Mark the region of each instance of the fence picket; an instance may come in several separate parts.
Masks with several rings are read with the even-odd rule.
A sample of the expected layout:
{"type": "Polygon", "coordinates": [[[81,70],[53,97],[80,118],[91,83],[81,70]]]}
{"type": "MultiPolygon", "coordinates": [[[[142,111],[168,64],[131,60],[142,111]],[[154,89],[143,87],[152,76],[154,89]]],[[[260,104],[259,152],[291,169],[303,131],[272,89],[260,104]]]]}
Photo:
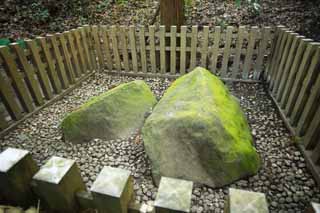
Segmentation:
{"type": "Polygon", "coordinates": [[[17,60],[19,61],[26,76],[26,82],[29,86],[31,95],[32,96],[34,100],[36,105],[42,105],[44,102],[41,92],[41,89],[39,84],[36,78],[35,77],[35,73],[33,68],[28,61],[28,60],[24,52],[24,51],[19,44],[15,43],[14,43],[10,45],[11,47],[15,52],[17,56],[17,60]]]}
{"type": "Polygon", "coordinates": [[[315,147],[311,155],[311,160],[315,163],[313,164],[319,165],[320,161],[320,140],[318,139],[315,147]]]}
{"type": "Polygon", "coordinates": [[[36,67],[38,71],[38,72],[35,73],[38,74],[39,79],[40,83],[41,86],[45,96],[49,101],[53,96],[49,81],[49,78],[46,71],[43,63],[41,60],[41,59],[37,45],[35,40],[27,40],[26,43],[29,48],[31,52],[33,62],[36,67]]]}
{"type": "Polygon", "coordinates": [[[293,39],[297,34],[290,31],[286,31],[285,33],[287,34],[287,38],[285,42],[283,53],[281,57],[281,60],[279,60],[279,66],[277,66],[277,70],[276,72],[274,82],[271,91],[274,96],[278,91],[278,87],[282,77],[284,69],[283,67],[287,61],[289,53],[290,48],[292,45],[293,39]]]}
{"type": "Polygon", "coordinates": [[[245,28],[244,26],[240,26],[238,30],[238,35],[236,47],[236,52],[235,54],[234,61],[232,69],[232,78],[237,78],[237,77],[239,70],[240,59],[242,50],[244,36],[245,28]]]}
{"type": "Polygon", "coordinates": [[[0,114],[0,130],[5,129],[9,124],[6,120],[3,114],[0,114]]]}
{"type": "Polygon", "coordinates": [[[96,56],[94,50],[93,40],[92,35],[92,31],[89,25],[84,25],[83,27],[84,31],[84,34],[87,42],[89,57],[90,55],[90,60],[92,64],[92,68],[93,70],[97,70],[97,63],[96,56]]]}
{"type": "Polygon", "coordinates": [[[117,33],[117,28],[116,26],[112,26],[111,28],[111,32],[112,48],[113,52],[115,61],[115,66],[117,70],[117,71],[121,71],[121,62],[120,58],[118,42],[117,33]]]}
{"type": "Polygon", "coordinates": [[[313,45],[315,53],[311,58],[311,62],[305,76],[304,80],[302,81],[301,88],[295,102],[290,119],[291,125],[295,127],[300,116],[308,98],[310,89],[314,82],[317,76],[317,72],[319,72],[319,65],[320,51],[319,47],[319,43],[313,45]]]}
{"type": "Polygon", "coordinates": [[[320,124],[320,108],[319,106],[315,114],[314,115],[309,127],[303,139],[304,139],[304,145],[307,150],[310,150],[314,148],[316,144],[318,137],[319,130],[320,124]]]}
{"type": "Polygon", "coordinates": [[[276,95],[276,100],[279,102],[283,94],[283,91],[289,77],[290,73],[289,73],[294,62],[295,55],[297,51],[298,46],[302,38],[305,38],[302,36],[294,36],[292,44],[290,48],[288,59],[285,64],[285,66],[283,72],[283,76],[280,81],[278,91],[276,95]]]}
{"type": "Polygon", "coordinates": [[[113,61],[112,59],[110,49],[111,51],[110,44],[110,40],[109,38],[107,26],[102,26],[101,29],[102,40],[103,40],[104,55],[107,65],[109,71],[112,71],[113,69],[113,61]]]}
{"type": "Polygon", "coordinates": [[[77,55],[74,43],[75,43],[75,40],[70,31],[67,31],[63,33],[65,35],[66,41],[67,46],[69,50],[71,63],[73,66],[74,73],[77,78],[81,76],[80,64],[79,63],[78,59],[79,59],[77,55]]]}
{"type": "Polygon", "coordinates": [[[48,66],[48,75],[50,80],[52,84],[52,86],[56,94],[59,94],[61,91],[61,84],[56,72],[52,56],[49,50],[46,38],[41,37],[37,37],[36,42],[37,40],[40,45],[44,54],[44,57],[46,62],[48,66]]]}
{"type": "Polygon", "coordinates": [[[222,67],[220,73],[222,74],[219,76],[223,77],[227,77],[227,72],[229,60],[230,54],[231,43],[232,41],[233,28],[232,26],[228,26],[225,40],[224,52],[222,62],[222,67]]]}
{"type": "Polygon", "coordinates": [[[262,72],[262,67],[263,63],[267,48],[268,44],[270,39],[271,27],[264,27],[262,33],[262,41],[260,42],[259,51],[257,58],[257,61],[255,66],[254,77],[255,80],[259,80],[262,72]]]}
{"type": "Polygon", "coordinates": [[[165,30],[165,26],[160,26],[160,70],[162,74],[166,73],[166,45],[165,30]]]}
{"type": "Polygon", "coordinates": [[[68,80],[65,68],[62,57],[60,51],[59,45],[57,41],[56,36],[50,35],[47,36],[51,43],[53,49],[54,57],[56,58],[56,62],[57,66],[58,67],[57,72],[60,78],[62,84],[62,88],[65,89],[69,87],[69,80],[68,80]]]}
{"type": "Polygon", "coordinates": [[[187,37],[186,39],[187,33],[187,26],[181,26],[180,39],[181,44],[180,47],[180,74],[185,74],[186,72],[186,51],[187,37]]]}
{"type": "Polygon", "coordinates": [[[213,73],[217,73],[217,63],[219,51],[220,40],[221,32],[221,28],[220,26],[216,26],[215,28],[214,35],[214,43],[212,49],[212,56],[210,62],[211,60],[211,64],[210,68],[213,73]]]}
{"type": "Polygon", "coordinates": [[[0,53],[4,61],[7,68],[8,74],[11,78],[12,79],[14,88],[16,89],[18,94],[19,99],[25,111],[29,112],[33,111],[34,108],[31,97],[28,93],[28,89],[18,69],[16,62],[14,61],[12,53],[10,53],[10,51],[9,47],[5,46],[0,46],[0,53]]]}
{"type": "Polygon", "coordinates": [[[98,57],[99,66],[100,70],[102,70],[104,65],[104,64],[101,48],[101,44],[100,37],[98,35],[98,27],[96,26],[92,26],[92,34],[94,41],[94,43],[96,54],[98,57]]]}
{"type": "Polygon", "coordinates": [[[137,55],[136,44],[135,31],[136,31],[134,26],[130,26],[129,31],[130,45],[132,61],[133,66],[133,70],[136,74],[138,71],[138,64],[137,55]]]}
{"type": "Polygon", "coordinates": [[[156,63],[156,55],[155,38],[155,26],[149,26],[149,37],[150,51],[150,55],[151,69],[152,73],[156,73],[157,72],[156,63]]]}
{"type": "Polygon", "coordinates": [[[147,71],[147,67],[146,52],[145,35],[145,27],[143,26],[141,27],[140,28],[139,36],[140,38],[140,55],[142,70],[143,73],[146,73],[147,71]]]}
{"type": "Polygon", "coordinates": [[[285,108],[287,103],[290,92],[292,88],[293,83],[303,55],[306,48],[307,42],[311,41],[308,39],[301,39],[301,40],[297,49],[296,55],[294,59],[294,62],[290,69],[289,76],[286,83],[282,97],[280,101],[280,106],[283,110],[285,108]]]}
{"type": "Polygon", "coordinates": [[[243,79],[248,79],[249,73],[251,69],[253,61],[252,59],[253,53],[253,48],[254,50],[256,40],[258,27],[252,27],[251,30],[249,39],[249,43],[247,49],[245,59],[243,71],[243,79]]]}
{"type": "Polygon", "coordinates": [[[130,71],[129,62],[128,54],[127,37],[127,32],[128,30],[126,26],[121,26],[120,29],[121,33],[120,34],[121,44],[122,52],[124,67],[125,71],[129,72],[130,71]]]}
{"type": "Polygon", "coordinates": [[[296,103],[295,101],[297,96],[298,95],[301,88],[301,84],[303,81],[306,73],[305,73],[308,62],[312,53],[315,49],[315,45],[313,43],[309,43],[307,46],[306,50],[303,57],[297,73],[296,76],[295,80],[292,87],[285,110],[286,117],[287,116],[291,116],[292,111],[294,106],[296,103]]]}
{"type": "Polygon", "coordinates": [[[176,45],[177,47],[176,43],[176,39],[177,27],[175,26],[171,26],[171,30],[170,45],[170,73],[174,75],[176,72],[176,45]]]}
{"type": "Polygon", "coordinates": [[[20,108],[16,98],[14,94],[15,94],[14,90],[10,84],[8,83],[8,79],[6,79],[0,72],[0,89],[1,99],[5,105],[7,110],[12,118],[15,120],[18,120],[23,117],[22,113],[22,109],[20,108]]]}
{"type": "Polygon", "coordinates": [[[192,26],[191,39],[191,51],[190,66],[189,70],[191,71],[192,70],[196,67],[197,51],[198,34],[198,26],[192,26]]]}
{"type": "Polygon", "coordinates": [[[71,32],[73,35],[75,39],[75,46],[77,50],[77,56],[79,56],[80,68],[79,73],[83,74],[86,73],[87,69],[87,64],[85,59],[84,52],[85,51],[82,44],[81,43],[81,38],[79,32],[79,30],[73,29],[72,28],[71,32]]]}
{"type": "Polygon", "coordinates": [[[209,35],[209,28],[208,26],[204,26],[203,29],[202,43],[201,56],[201,66],[205,68],[207,68],[208,49],[209,35]]]}
{"type": "Polygon", "coordinates": [[[82,39],[82,44],[84,48],[84,50],[86,61],[88,65],[88,70],[86,71],[90,70],[94,70],[94,66],[92,61],[91,59],[91,55],[89,47],[89,42],[87,36],[86,31],[84,27],[80,27],[77,29],[79,29],[82,39]]]}

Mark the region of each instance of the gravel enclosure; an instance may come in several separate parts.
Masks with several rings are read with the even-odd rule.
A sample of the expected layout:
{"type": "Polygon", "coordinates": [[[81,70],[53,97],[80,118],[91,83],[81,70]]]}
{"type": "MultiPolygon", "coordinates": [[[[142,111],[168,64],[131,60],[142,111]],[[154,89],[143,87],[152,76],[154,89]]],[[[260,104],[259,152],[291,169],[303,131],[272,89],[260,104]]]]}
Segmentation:
{"type": "MultiPolygon", "coordinates": [[[[262,167],[258,174],[252,177],[240,180],[226,187],[214,189],[204,186],[194,186],[192,201],[192,212],[223,212],[224,203],[229,187],[266,193],[270,208],[270,212],[302,212],[310,201],[320,202],[320,191],[306,166],[304,158],[294,144],[294,140],[290,135],[262,84],[252,83],[229,83],[230,90],[240,101],[241,105],[247,116],[255,140],[255,144],[263,162],[262,167]]],[[[150,162],[144,151],[143,142],[138,132],[129,138],[106,141],[96,139],[87,144],[77,145],[68,144],[63,141],[62,134],[59,125],[65,115],[78,107],[92,97],[100,94],[121,83],[130,81],[139,78],[120,76],[109,76],[103,73],[97,73],[67,96],[29,118],[8,134],[0,139],[0,152],[9,147],[21,148],[31,151],[34,158],[40,166],[53,155],[76,160],[81,171],[82,177],[89,188],[101,170],[106,165],[130,170],[134,178],[135,186],[136,202],[143,203],[152,203],[155,198],[157,190],[152,181],[151,175],[150,162]]],[[[160,98],[166,88],[170,85],[171,81],[167,79],[153,78],[144,78],[156,96],[160,98]]]]}

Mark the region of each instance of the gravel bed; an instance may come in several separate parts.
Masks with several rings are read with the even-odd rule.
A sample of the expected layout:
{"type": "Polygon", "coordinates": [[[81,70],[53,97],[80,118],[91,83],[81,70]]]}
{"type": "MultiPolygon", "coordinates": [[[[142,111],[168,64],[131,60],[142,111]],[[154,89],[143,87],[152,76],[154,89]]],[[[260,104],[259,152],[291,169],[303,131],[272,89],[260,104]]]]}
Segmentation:
{"type": "MultiPolygon", "coordinates": [[[[258,174],[252,177],[238,181],[226,187],[215,189],[204,186],[195,186],[193,190],[192,203],[192,212],[198,213],[203,212],[223,212],[224,204],[229,187],[249,190],[266,193],[271,212],[302,212],[310,201],[320,202],[320,191],[310,173],[306,168],[305,160],[294,144],[293,139],[286,129],[272,102],[265,91],[262,85],[256,84],[235,83],[228,85],[233,94],[240,100],[241,105],[247,116],[255,139],[256,147],[263,161],[262,167],[258,174]]],[[[82,176],[89,189],[101,169],[107,165],[127,169],[131,171],[134,178],[134,188],[136,196],[136,202],[153,204],[157,190],[152,181],[150,163],[144,151],[143,142],[138,131],[130,137],[109,141],[105,141],[98,139],[93,140],[89,143],[78,145],[64,143],[59,125],[66,114],[72,111],[91,97],[98,95],[121,83],[131,81],[134,77],[115,76],[111,77],[104,74],[96,74],[67,96],[23,122],[17,129],[0,139],[0,152],[9,147],[23,148],[30,151],[40,167],[53,155],[76,160],[81,171],[82,176]]],[[[145,80],[159,99],[163,92],[171,83],[168,79],[146,78],[145,80]]]]}

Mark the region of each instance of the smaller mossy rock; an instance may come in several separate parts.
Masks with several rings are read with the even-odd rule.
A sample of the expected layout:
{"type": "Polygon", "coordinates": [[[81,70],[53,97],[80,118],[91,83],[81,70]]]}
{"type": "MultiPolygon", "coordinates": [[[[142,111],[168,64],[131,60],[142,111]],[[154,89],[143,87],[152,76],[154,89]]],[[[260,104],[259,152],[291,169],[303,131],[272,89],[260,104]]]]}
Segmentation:
{"type": "Polygon", "coordinates": [[[193,71],[179,78],[171,85],[146,121],[142,131],[145,149],[152,163],[152,174],[156,183],[158,184],[161,176],[184,179],[208,185],[212,187],[218,187],[229,184],[238,179],[254,174],[258,171],[260,164],[260,159],[253,145],[253,141],[248,124],[237,100],[230,93],[222,81],[207,70],[199,67],[193,71]]]}
{"type": "Polygon", "coordinates": [[[120,85],[106,92],[99,96],[90,99],[87,103],[83,104],[80,108],[66,116],[66,118],[62,121],[61,126],[65,140],[75,143],[80,143],[88,141],[92,139],[99,138],[108,140],[127,137],[142,126],[147,115],[156,103],[156,99],[147,84],[141,80],[137,80],[124,84],[120,85]]]}

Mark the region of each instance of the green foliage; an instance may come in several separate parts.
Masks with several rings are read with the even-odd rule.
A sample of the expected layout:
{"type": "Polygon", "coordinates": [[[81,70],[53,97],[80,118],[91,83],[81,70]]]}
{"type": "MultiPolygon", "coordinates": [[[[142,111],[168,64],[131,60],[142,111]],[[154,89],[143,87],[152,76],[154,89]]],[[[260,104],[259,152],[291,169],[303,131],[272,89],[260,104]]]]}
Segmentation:
{"type": "Polygon", "coordinates": [[[243,1],[247,7],[248,5],[248,7],[250,11],[251,12],[256,15],[258,15],[260,13],[261,9],[260,1],[258,0],[235,0],[235,1],[237,7],[241,7],[243,1]]]}
{"type": "Polygon", "coordinates": [[[33,20],[34,21],[38,23],[44,23],[48,21],[50,17],[48,9],[42,4],[39,2],[35,2],[30,5],[30,8],[33,14],[31,17],[33,20]]]}

